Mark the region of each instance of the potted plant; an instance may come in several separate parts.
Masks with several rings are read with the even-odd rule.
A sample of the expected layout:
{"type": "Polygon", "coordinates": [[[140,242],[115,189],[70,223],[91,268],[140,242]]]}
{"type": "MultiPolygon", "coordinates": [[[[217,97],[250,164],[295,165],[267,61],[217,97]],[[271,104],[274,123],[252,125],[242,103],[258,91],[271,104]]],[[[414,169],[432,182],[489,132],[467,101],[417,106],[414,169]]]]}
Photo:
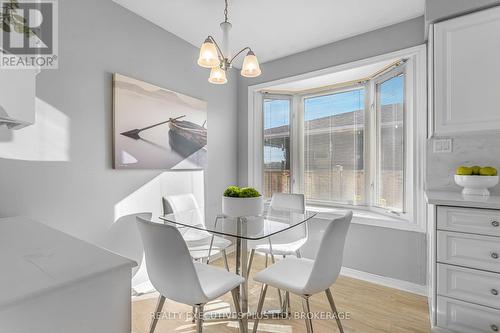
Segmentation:
{"type": "Polygon", "coordinates": [[[224,192],[222,200],[222,211],[224,215],[234,217],[255,216],[262,215],[264,206],[262,195],[255,189],[250,187],[240,188],[236,186],[229,186],[224,192]]]}

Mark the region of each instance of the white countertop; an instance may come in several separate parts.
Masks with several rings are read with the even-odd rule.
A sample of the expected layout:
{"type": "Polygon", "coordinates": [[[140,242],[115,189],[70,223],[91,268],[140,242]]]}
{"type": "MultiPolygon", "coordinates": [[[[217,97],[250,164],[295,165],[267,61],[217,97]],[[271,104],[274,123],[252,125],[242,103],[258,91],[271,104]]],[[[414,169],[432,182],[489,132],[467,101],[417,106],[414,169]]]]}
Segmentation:
{"type": "Polygon", "coordinates": [[[486,197],[478,196],[463,196],[461,192],[443,191],[426,191],[426,199],[429,204],[449,206],[469,207],[478,208],[500,209],[500,196],[491,195],[486,197]]]}
{"type": "Polygon", "coordinates": [[[21,300],[80,281],[117,268],[126,266],[135,267],[135,262],[100,248],[42,224],[24,217],[0,218],[0,262],[2,266],[0,277],[0,308],[21,300]]]}

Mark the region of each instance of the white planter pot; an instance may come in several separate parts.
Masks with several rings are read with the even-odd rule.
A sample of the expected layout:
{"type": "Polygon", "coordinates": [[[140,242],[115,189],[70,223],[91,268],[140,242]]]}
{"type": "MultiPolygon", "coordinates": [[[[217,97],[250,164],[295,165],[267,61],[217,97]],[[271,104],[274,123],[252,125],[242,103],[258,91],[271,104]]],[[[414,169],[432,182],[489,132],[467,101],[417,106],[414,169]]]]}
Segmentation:
{"type": "Polygon", "coordinates": [[[263,197],[245,198],[241,198],[227,197],[223,196],[222,201],[222,214],[229,216],[234,217],[257,216],[263,213],[264,206],[263,197]]]}
{"type": "Polygon", "coordinates": [[[499,181],[499,176],[475,176],[455,175],[454,178],[457,185],[464,187],[462,191],[463,195],[468,195],[487,196],[490,194],[487,188],[491,188],[497,185],[499,181]]]}

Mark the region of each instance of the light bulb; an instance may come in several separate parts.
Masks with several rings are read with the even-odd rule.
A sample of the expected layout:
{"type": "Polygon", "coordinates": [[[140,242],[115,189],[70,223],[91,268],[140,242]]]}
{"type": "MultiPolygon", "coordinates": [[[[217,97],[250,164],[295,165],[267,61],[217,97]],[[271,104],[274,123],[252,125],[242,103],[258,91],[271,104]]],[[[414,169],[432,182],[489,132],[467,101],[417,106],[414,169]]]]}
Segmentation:
{"type": "Polygon", "coordinates": [[[202,45],[200,49],[199,57],[197,62],[199,66],[207,68],[211,68],[219,65],[219,61],[217,49],[215,45],[210,39],[211,38],[207,38],[202,45]]]}
{"type": "Polygon", "coordinates": [[[247,54],[244,59],[243,64],[241,71],[241,75],[245,77],[256,77],[260,75],[261,74],[261,70],[257,58],[254,53],[250,50],[247,54]]]}
{"type": "Polygon", "coordinates": [[[218,67],[213,67],[211,70],[209,79],[208,80],[210,83],[215,84],[223,84],[227,83],[226,72],[222,68],[218,67]]]}

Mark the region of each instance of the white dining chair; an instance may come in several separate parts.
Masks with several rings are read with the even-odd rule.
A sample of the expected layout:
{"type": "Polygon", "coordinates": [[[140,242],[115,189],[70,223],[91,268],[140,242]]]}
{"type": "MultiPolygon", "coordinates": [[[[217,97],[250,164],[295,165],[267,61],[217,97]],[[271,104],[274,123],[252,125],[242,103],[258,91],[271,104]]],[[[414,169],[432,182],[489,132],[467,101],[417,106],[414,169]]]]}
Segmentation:
{"type": "Polygon", "coordinates": [[[342,264],[345,241],[352,217],[352,210],[345,215],[345,216],[335,219],[329,223],[323,234],[315,260],[300,258],[287,258],[282,260],[258,273],[254,276],[254,280],[263,284],[257,308],[257,313],[253,329],[253,333],[257,332],[257,328],[268,286],[272,286],[300,296],[302,298],[303,310],[305,314],[306,328],[308,333],[312,333],[313,331],[309,301],[309,297],[320,292],[325,292],[336,320],[340,332],[343,333],[343,329],[331,292],[329,288],[336,280],[340,272],[342,264]]]}
{"type": "MultiPolygon", "coordinates": [[[[249,242],[252,248],[249,259],[247,276],[249,277],[255,252],[262,253],[266,256],[265,264],[266,268],[268,264],[269,255],[273,264],[275,263],[275,256],[280,256],[284,258],[289,255],[293,255],[299,258],[301,257],[300,249],[306,242],[308,238],[308,227],[306,222],[289,230],[278,234],[260,242],[249,242]]],[[[305,194],[273,193],[270,204],[271,214],[273,210],[284,210],[301,213],[305,213],[305,194]]],[[[289,293],[285,293],[285,302],[282,301],[281,293],[278,289],[279,302],[283,309],[288,309],[288,313],[291,313],[289,297],[289,293]]]]}
{"type": "MultiPolygon", "coordinates": [[[[196,260],[205,260],[209,262],[211,256],[221,253],[223,258],[226,269],[229,270],[226,249],[232,244],[230,240],[214,235],[202,230],[187,228],[182,228],[181,233],[186,242],[192,257],[196,260]]],[[[192,193],[185,193],[187,194],[172,195],[162,198],[164,214],[177,213],[191,211],[199,216],[196,220],[198,221],[198,225],[204,228],[205,226],[205,221],[202,216],[201,211],[196,199],[192,193]]]]}
{"type": "MultiPolygon", "coordinates": [[[[240,276],[220,268],[193,261],[184,239],[177,228],[168,224],[154,223],[138,216],[137,223],[145,249],[145,257],[148,274],[153,285],[160,294],[150,328],[150,333],[154,332],[166,298],[181,303],[196,307],[197,332],[201,333],[203,325],[203,312],[205,304],[231,291],[236,312],[241,313],[238,297],[238,288],[245,280],[240,276]]],[[[239,322],[240,332],[245,332],[241,319],[239,322]]]]}

